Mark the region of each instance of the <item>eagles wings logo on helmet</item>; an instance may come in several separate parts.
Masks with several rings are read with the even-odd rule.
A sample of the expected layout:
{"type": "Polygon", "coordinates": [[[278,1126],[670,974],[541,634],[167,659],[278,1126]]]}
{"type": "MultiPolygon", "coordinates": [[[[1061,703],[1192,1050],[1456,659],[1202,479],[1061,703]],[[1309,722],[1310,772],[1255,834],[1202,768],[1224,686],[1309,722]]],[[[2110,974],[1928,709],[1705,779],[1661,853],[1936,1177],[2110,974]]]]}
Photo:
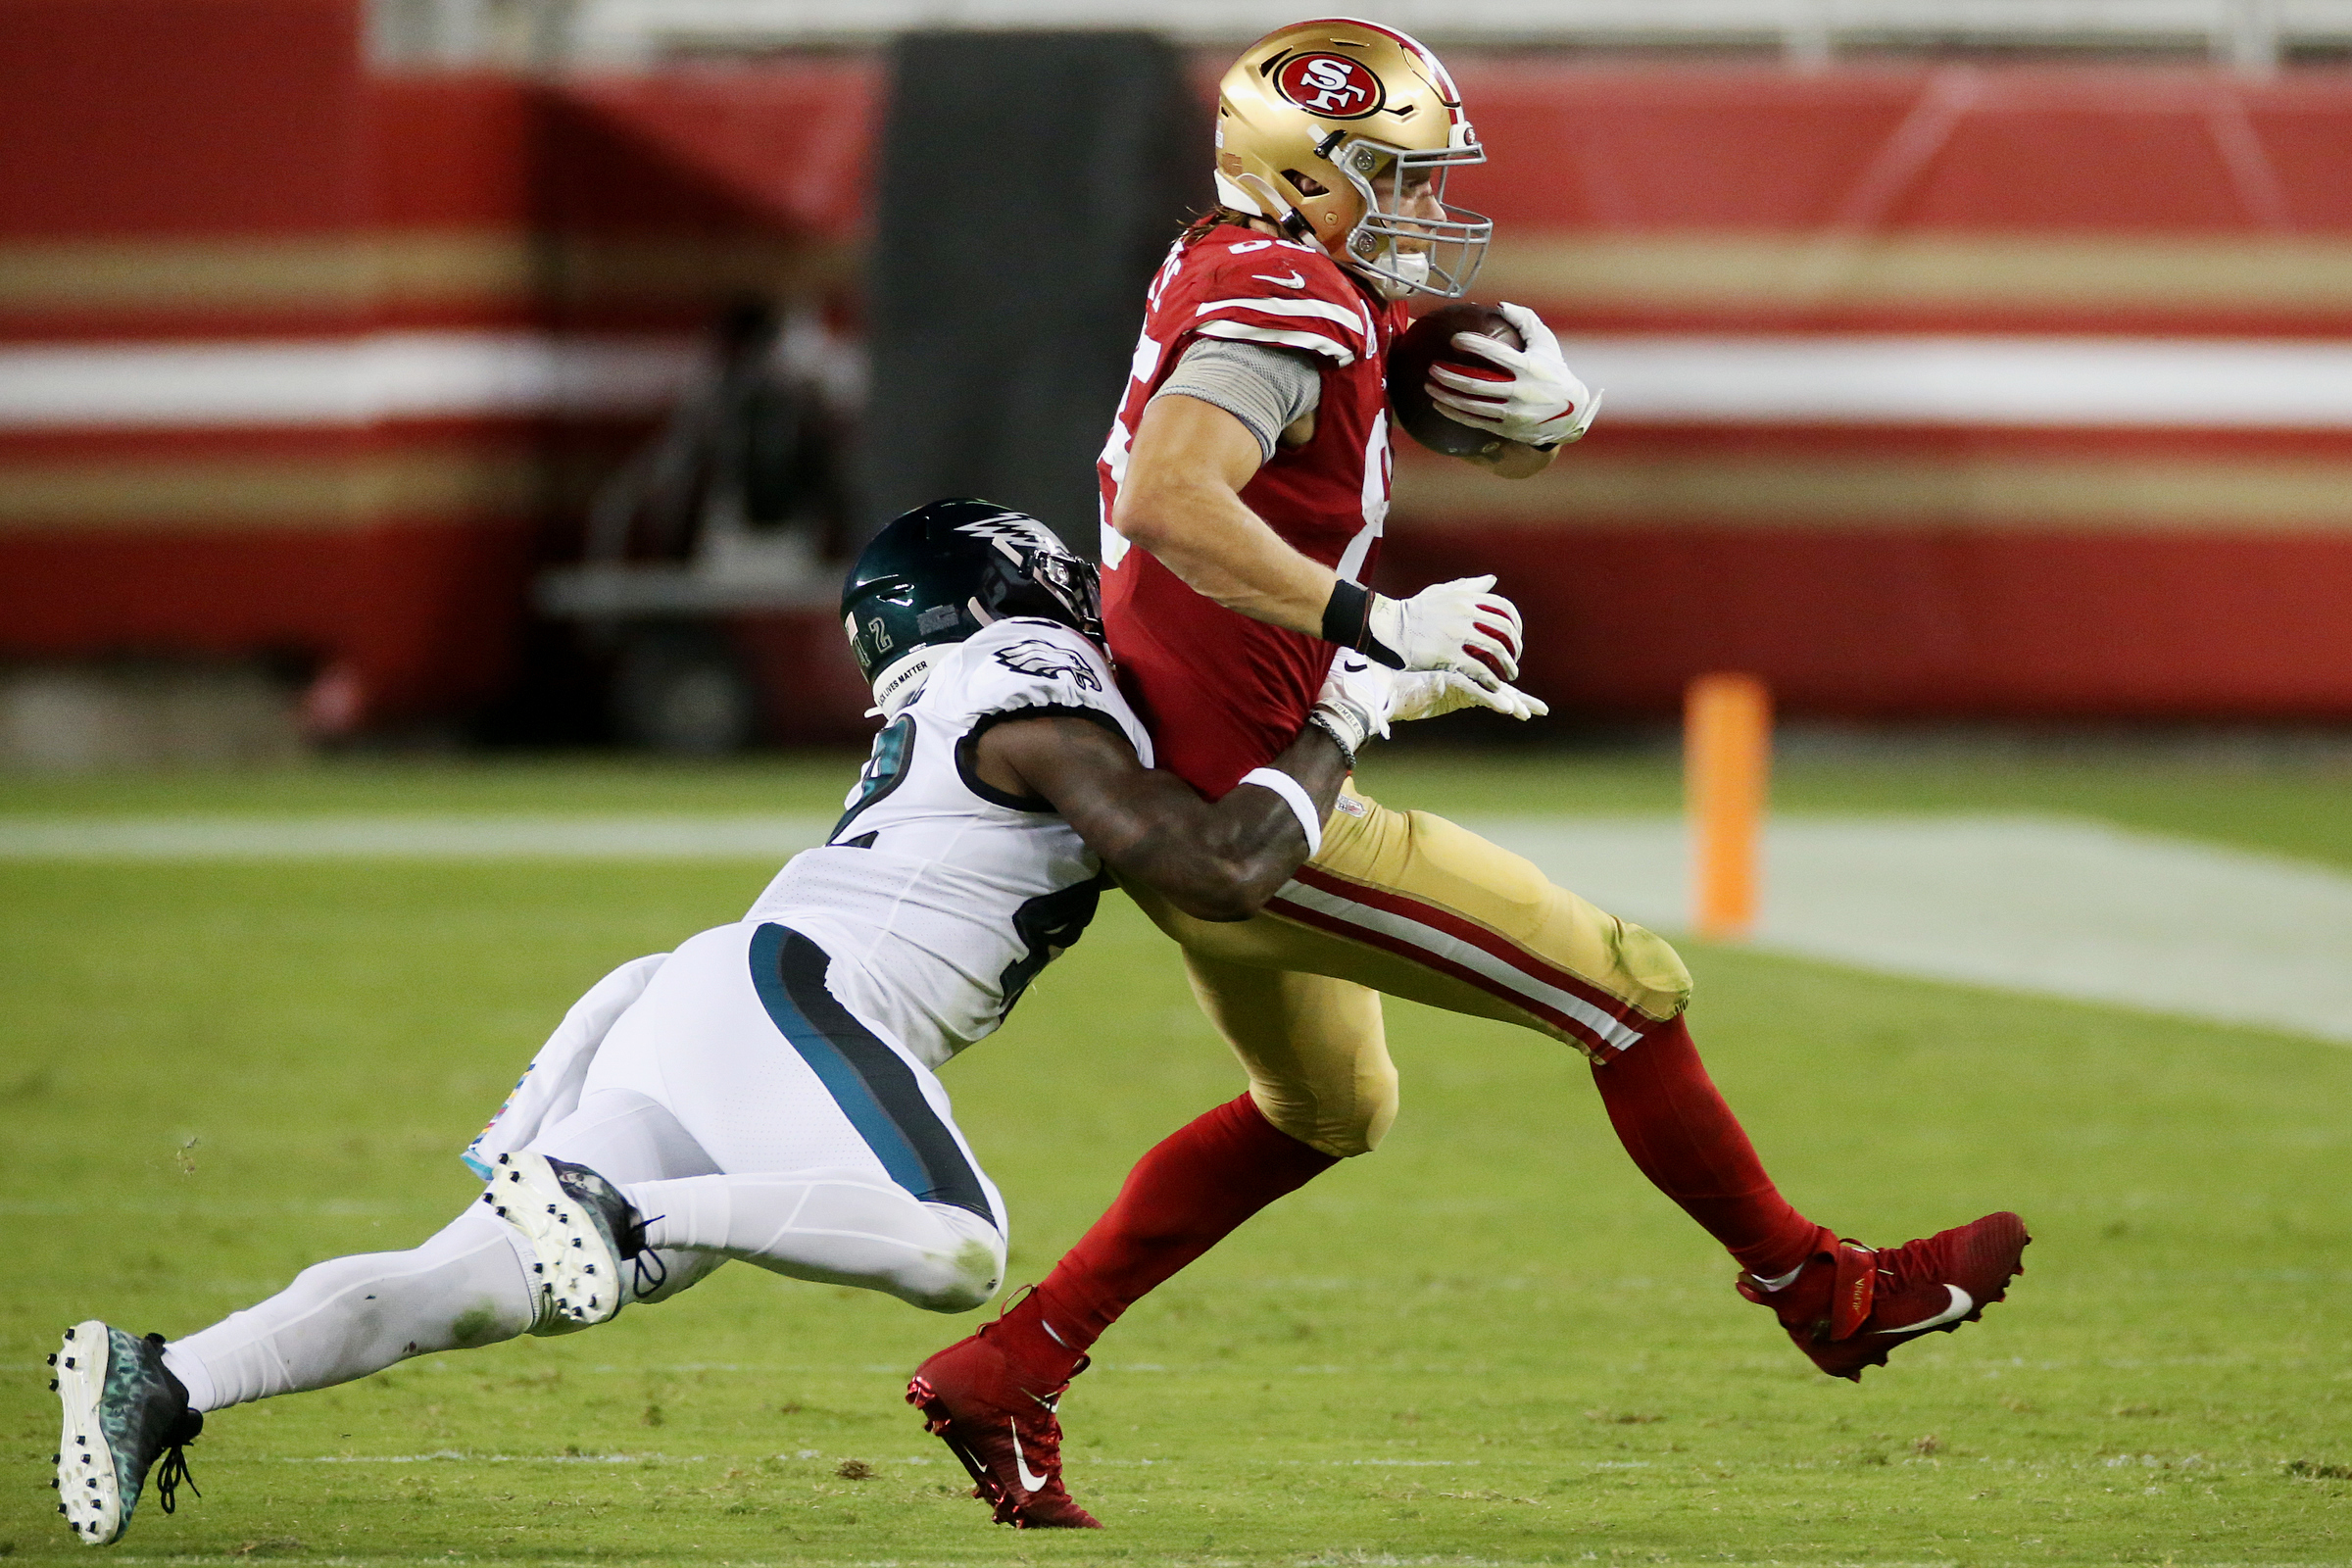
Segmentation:
{"type": "Polygon", "coordinates": [[[1223,208],[1275,221],[1294,240],[1313,239],[1391,297],[1417,292],[1456,298],[1467,291],[1483,258],[1493,223],[1482,216],[1445,202],[1447,171],[1485,158],[1449,74],[1428,48],[1396,29],[1349,19],[1325,19],[1285,26],[1248,48],[1219,82],[1215,182],[1223,208]]]}
{"type": "Polygon", "coordinates": [[[1056,550],[1062,549],[1057,538],[1037,519],[1016,512],[999,511],[991,514],[954,523],[956,531],[984,539],[1008,541],[1014,544],[1056,550]]]}
{"type": "Polygon", "coordinates": [[[993,503],[952,498],[917,508],[893,520],[869,543],[848,574],[841,601],[844,630],[883,713],[894,714],[919,692],[936,647],[962,641],[996,620],[1018,617],[1046,618],[1072,627],[1100,644],[1104,640],[1096,566],[1074,555],[1039,519],[993,503]]]}
{"type": "Polygon", "coordinates": [[[994,658],[1003,665],[1017,672],[1047,677],[1068,676],[1080,689],[1100,691],[1102,684],[1090,666],[1075,653],[1041,640],[1026,639],[995,651],[994,658]]]}

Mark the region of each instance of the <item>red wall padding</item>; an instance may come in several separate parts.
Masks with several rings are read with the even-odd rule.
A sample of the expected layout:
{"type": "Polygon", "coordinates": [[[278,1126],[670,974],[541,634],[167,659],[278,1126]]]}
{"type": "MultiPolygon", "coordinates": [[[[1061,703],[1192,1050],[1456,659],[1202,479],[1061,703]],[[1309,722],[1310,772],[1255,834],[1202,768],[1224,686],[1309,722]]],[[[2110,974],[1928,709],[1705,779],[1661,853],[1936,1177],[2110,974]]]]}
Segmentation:
{"type": "Polygon", "coordinates": [[[9,584],[9,641],[14,647],[112,654],[181,653],[284,655],[299,662],[339,662],[362,674],[371,712],[379,718],[462,712],[496,696],[507,684],[521,623],[517,602],[533,556],[528,528],[511,524],[455,525],[433,519],[415,523],[388,522],[356,531],[282,531],[181,535],[0,535],[0,581],[9,584]],[[102,642],[91,637],[93,624],[106,628],[102,642]]]}
{"type": "MultiPolygon", "coordinates": [[[[368,77],[353,0],[15,0],[0,12],[0,277],[35,275],[70,247],[223,246],[260,279],[221,294],[89,295],[65,276],[9,303],[0,346],[362,336],[379,330],[677,331],[744,283],[797,266],[795,288],[853,276],[879,79],[872,57],[837,56],[540,84],[478,75],[368,77]],[[372,296],[270,291],[292,244],[376,246],[409,269],[372,296]]],[[[1554,59],[1469,56],[1454,64],[1493,163],[1465,174],[1453,194],[1498,219],[1495,276],[1552,276],[1538,304],[1565,334],[1935,333],[2352,338],[2352,72],[2294,71],[2263,83],[2197,70],[2042,67],[1852,68],[1800,76],[1762,67],[1592,66],[1554,59]],[[2288,253],[2320,257],[2316,286],[2103,299],[2054,274],[2046,289],[1858,294],[1582,286],[1529,264],[1601,243],[1705,260],[1746,243],[1798,251],[1829,238],[1845,247],[2090,245],[2114,268],[2202,245],[2228,270],[2288,253]]],[[[1401,503],[1390,525],[1389,578],[1399,585],[1493,568],[1530,612],[1530,681],[1553,700],[1611,713],[1666,711],[1690,673],[1730,665],[1762,672],[1796,712],[2352,717],[2352,481],[2343,507],[2269,523],[2262,513],[2087,530],[2061,517],[1843,518],[1485,514],[1459,486],[1442,513],[1401,503]]],[[[137,519],[45,525],[0,507],[0,657],[149,649],[280,649],[364,666],[381,718],[456,712],[506,682],[533,562],[575,524],[581,489],[643,426],[486,418],[374,432],[0,431],[0,475],[99,480],[122,468],[280,449],[313,465],[420,442],[466,463],[526,451],[545,474],[533,503],[428,517],[357,509],[261,529],[137,519]]],[[[2106,461],[2352,464],[2352,432],[1839,429],[1645,427],[1605,414],[1578,462],[1730,463],[1740,451],[1865,453],[1893,464],[1993,466],[2081,452],[2106,461]]],[[[974,244],[1018,244],[1018,215],[974,244]]]]}
{"type": "Polygon", "coordinates": [[[2262,81],[2212,70],[2126,66],[1852,66],[1802,75],[1759,66],[1583,66],[1567,62],[1471,62],[1455,72],[1490,160],[1461,178],[1461,196],[1507,223],[1526,227],[1652,231],[1809,231],[1867,210],[1872,229],[2013,233],[2352,231],[2352,182],[2344,178],[2352,126],[2352,73],[2303,70],[2262,81]],[[1871,176],[1910,170],[1879,203],[1871,176]],[[1917,139],[1894,144],[1907,125],[1917,139]]]}
{"type": "Polygon", "coordinates": [[[0,9],[0,236],[11,239],[147,235],[282,235],[356,224],[363,217],[367,194],[357,6],[339,0],[12,0],[0,9]]]}
{"type": "Polygon", "coordinates": [[[1800,715],[2086,716],[2336,719],[2346,716],[2345,612],[2352,603],[2352,542],[2329,536],[2253,538],[1775,529],[1579,530],[1570,540],[1545,539],[1525,529],[1462,527],[1393,535],[1385,577],[1400,589],[1469,570],[1499,570],[1527,618],[1526,685],[1558,708],[1616,716],[1672,712],[1693,673],[1724,669],[1767,672],[1786,711],[1800,715]]]}

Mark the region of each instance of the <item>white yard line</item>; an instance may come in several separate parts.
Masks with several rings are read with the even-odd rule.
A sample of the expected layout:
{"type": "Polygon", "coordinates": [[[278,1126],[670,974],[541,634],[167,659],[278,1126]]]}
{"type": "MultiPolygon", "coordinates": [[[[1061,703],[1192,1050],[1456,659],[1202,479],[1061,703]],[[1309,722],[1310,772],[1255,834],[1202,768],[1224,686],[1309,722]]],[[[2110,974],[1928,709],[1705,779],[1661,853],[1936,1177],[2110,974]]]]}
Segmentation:
{"type": "MultiPolygon", "coordinates": [[[[2352,1043],[2352,875],[2277,858],[2073,820],[2029,816],[1788,818],[1771,827],[1758,948],[1887,972],[2135,1007],[2352,1043]]],[[[470,816],[0,819],[0,860],[577,859],[744,859],[776,863],[822,838],[830,819],[813,816],[470,816]]],[[[1674,817],[1504,817],[1469,822],[1605,909],[1671,932],[1686,926],[1689,878],[1684,829],[1674,817]]]]}

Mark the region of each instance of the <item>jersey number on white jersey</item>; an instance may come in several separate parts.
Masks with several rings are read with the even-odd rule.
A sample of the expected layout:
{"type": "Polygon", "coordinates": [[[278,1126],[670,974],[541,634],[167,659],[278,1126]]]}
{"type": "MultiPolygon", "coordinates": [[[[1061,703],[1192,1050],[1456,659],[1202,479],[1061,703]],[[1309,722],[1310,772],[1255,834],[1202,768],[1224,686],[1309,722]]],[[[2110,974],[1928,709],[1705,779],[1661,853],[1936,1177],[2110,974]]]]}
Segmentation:
{"type": "Polygon", "coordinates": [[[862,811],[887,796],[906,775],[914,751],[915,719],[910,712],[894,719],[877,734],[868,758],[850,796],[844,815],[836,823],[826,841],[828,845],[842,845],[844,832],[862,811]]]}

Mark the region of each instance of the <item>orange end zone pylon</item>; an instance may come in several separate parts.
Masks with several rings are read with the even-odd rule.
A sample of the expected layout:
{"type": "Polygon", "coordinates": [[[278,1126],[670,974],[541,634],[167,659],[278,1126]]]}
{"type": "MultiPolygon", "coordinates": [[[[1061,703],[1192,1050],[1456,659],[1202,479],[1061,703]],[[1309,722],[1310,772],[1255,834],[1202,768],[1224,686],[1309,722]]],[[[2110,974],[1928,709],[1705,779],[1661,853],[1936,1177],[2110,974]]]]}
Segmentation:
{"type": "Polygon", "coordinates": [[[1691,837],[1693,875],[1693,930],[1704,940],[1739,941],[1752,934],[1759,900],[1761,834],[1768,794],[1771,746],[1771,698],[1763,682],[1748,674],[1719,673],[1695,677],[1687,688],[1685,714],[1686,803],[1691,837]]]}

